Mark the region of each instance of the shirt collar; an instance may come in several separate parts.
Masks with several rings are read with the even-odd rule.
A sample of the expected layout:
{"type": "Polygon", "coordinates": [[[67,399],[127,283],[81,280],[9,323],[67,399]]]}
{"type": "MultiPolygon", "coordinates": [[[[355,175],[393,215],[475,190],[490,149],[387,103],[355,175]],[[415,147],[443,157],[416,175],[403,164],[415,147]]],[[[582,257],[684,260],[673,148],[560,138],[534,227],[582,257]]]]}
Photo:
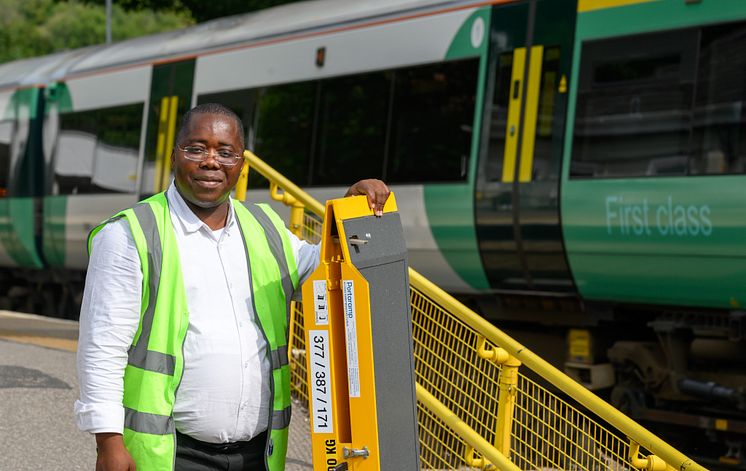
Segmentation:
{"type": "MultiPolygon", "coordinates": [[[[170,185],[166,192],[166,196],[169,202],[171,210],[181,222],[186,233],[191,233],[196,232],[203,227],[209,232],[213,232],[204,222],[199,219],[189,207],[186,202],[176,188],[173,179],[170,185]]],[[[227,233],[235,223],[234,209],[231,198],[229,196],[229,209],[225,229],[227,233]]]]}

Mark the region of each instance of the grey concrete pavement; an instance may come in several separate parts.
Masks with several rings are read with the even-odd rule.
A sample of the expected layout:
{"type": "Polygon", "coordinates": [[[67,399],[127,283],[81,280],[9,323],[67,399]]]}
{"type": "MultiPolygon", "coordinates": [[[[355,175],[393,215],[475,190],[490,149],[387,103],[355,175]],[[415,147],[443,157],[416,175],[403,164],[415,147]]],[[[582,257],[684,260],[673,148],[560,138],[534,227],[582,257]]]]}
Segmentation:
{"type": "MultiPolygon", "coordinates": [[[[72,412],[74,402],[78,395],[74,349],[77,336],[77,323],[0,311],[0,471],[59,471],[93,470],[95,466],[95,445],[93,437],[77,429],[72,412]]],[[[307,412],[295,406],[291,422],[286,471],[312,471],[311,448],[307,412]]]]}
{"type": "Polygon", "coordinates": [[[77,383],[75,377],[75,353],[55,350],[34,345],[0,340],[0,471],[62,470],[94,470],[95,448],[93,438],[76,428],[72,412],[73,404],[78,394],[77,383]]]}

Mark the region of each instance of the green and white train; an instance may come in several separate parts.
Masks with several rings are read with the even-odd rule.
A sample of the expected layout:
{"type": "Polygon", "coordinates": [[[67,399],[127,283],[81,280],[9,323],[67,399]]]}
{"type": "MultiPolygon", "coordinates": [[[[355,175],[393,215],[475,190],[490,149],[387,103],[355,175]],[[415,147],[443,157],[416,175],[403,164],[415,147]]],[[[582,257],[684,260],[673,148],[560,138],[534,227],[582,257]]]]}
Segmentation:
{"type": "MultiPolygon", "coordinates": [[[[539,352],[549,344],[562,347],[554,359],[590,387],[611,392],[611,400],[638,418],[703,430],[714,444],[708,449],[725,464],[744,467],[739,458],[746,434],[746,321],[742,309],[746,295],[746,0],[381,0],[377,1],[315,0],[209,22],[183,30],[0,65],[0,303],[6,307],[74,318],[86,264],[85,240],[90,229],[110,214],[168,186],[170,153],[181,113],[199,102],[221,102],[233,108],[245,121],[248,147],[320,199],[339,196],[343,187],[362,177],[384,178],[397,194],[413,267],[509,330],[539,352]],[[530,343],[533,335],[559,341],[530,343]]],[[[265,199],[265,193],[252,189],[248,199],[265,199]]]]}

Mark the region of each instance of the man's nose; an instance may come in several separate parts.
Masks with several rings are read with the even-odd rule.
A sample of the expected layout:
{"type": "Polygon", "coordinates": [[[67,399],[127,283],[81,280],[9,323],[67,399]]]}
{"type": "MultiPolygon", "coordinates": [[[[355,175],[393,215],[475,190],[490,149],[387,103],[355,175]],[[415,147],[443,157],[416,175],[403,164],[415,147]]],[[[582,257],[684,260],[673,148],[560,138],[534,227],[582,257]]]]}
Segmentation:
{"type": "Polygon", "coordinates": [[[200,166],[204,168],[219,168],[221,167],[220,163],[216,160],[217,152],[209,150],[206,154],[204,159],[200,162],[200,166]]]}

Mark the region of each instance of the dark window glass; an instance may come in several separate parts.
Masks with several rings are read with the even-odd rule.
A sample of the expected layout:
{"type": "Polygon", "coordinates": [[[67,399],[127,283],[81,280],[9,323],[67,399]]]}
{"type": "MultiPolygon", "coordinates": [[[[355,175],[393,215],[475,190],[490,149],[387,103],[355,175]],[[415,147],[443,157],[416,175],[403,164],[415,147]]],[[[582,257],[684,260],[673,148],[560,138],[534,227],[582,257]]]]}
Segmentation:
{"type": "Polygon", "coordinates": [[[591,42],[584,45],[580,70],[574,133],[573,158],[571,168],[571,177],[627,177],[665,175],[682,175],[687,173],[692,117],[691,109],[694,90],[697,33],[694,29],[644,35],[627,38],[591,42]]]}
{"type": "MultiPolygon", "coordinates": [[[[239,111],[237,104],[256,100],[253,128],[256,154],[290,179],[302,185],[347,185],[361,178],[384,178],[390,183],[460,181],[465,179],[472,138],[478,65],[477,59],[459,61],[270,87],[259,90],[248,90],[201,96],[198,102],[217,101],[239,111]]],[[[250,186],[260,183],[255,173],[250,172],[250,186]]]]}
{"type": "Polygon", "coordinates": [[[560,139],[555,139],[555,134],[561,134],[562,123],[555,123],[554,118],[559,99],[557,91],[560,84],[560,47],[545,48],[543,58],[538,101],[537,120],[535,134],[533,164],[531,181],[556,181],[559,177],[561,162],[561,150],[560,139]]]}
{"type": "Polygon", "coordinates": [[[313,164],[312,185],[346,185],[363,178],[382,178],[384,152],[386,140],[386,125],[391,83],[391,73],[379,72],[326,80],[321,83],[321,89],[317,122],[318,129],[313,164]]]}
{"type": "Polygon", "coordinates": [[[473,130],[478,63],[477,59],[471,59],[397,70],[391,124],[391,142],[385,179],[391,183],[407,182],[438,182],[465,180],[473,130]]]}
{"type": "Polygon", "coordinates": [[[690,174],[705,174],[743,173],[746,169],[746,110],[744,106],[746,97],[746,26],[742,23],[734,25],[723,25],[703,29],[695,98],[690,167],[690,174]]]}
{"type": "Polygon", "coordinates": [[[237,114],[243,123],[245,135],[244,134],[245,146],[248,148],[252,146],[253,135],[251,131],[253,124],[257,90],[246,89],[217,93],[200,95],[197,100],[197,104],[214,103],[219,103],[229,108],[237,114]]]}
{"type": "Polygon", "coordinates": [[[66,113],[60,115],[60,130],[54,154],[54,171],[53,194],[118,193],[134,193],[142,122],[143,104],[134,104],[103,109],[66,113]]]}
{"type": "MultiPolygon", "coordinates": [[[[255,153],[273,167],[292,181],[301,185],[308,184],[308,169],[313,129],[314,100],[316,93],[316,82],[305,82],[271,87],[263,90],[260,95],[256,121],[255,153]]],[[[254,185],[256,172],[250,172],[250,185],[254,185]]]]}
{"type": "Polygon", "coordinates": [[[500,181],[502,177],[508,110],[509,109],[513,60],[513,52],[498,55],[495,78],[493,100],[489,122],[489,141],[487,155],[484,160],[484,168],[483,173],[487,181],[500,181]]]}
{"type": "Polygon", "coordinates": [[[14,128],[13,121],[0,121],[0,198],[7,196],[8,190],[12,143],[12,137],[14,128]]]}

